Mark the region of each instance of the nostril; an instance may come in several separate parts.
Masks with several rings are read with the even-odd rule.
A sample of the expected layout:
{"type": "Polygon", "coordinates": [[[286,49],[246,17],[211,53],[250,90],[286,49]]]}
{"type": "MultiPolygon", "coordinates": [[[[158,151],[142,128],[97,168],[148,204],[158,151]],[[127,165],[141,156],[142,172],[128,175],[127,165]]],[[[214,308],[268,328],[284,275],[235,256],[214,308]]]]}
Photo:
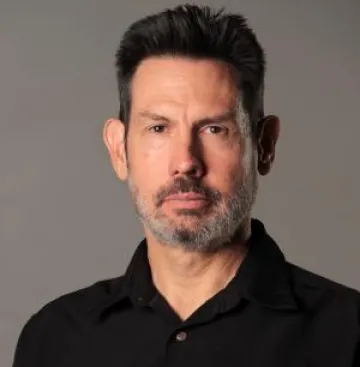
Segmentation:
{"type": "Polygon", "coordinates": [[[178,146],[174,151],[170,161],[169,170],[170,175],[174,176],[175,175],[185,175],[197,177],[202,177],[204,170],[204,165],[200,157],[200,154],[195,154],[195,152],[188,149],[184,150],[182,146],[178,146]]]}

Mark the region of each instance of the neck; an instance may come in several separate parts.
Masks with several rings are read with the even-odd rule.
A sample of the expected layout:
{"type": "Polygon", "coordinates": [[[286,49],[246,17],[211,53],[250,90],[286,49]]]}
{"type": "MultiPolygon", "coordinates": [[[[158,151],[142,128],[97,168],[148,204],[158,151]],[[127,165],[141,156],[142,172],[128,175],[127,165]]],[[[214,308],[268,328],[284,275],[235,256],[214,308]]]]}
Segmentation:
{"type": "Polygon", "coordinates": [[[220,291],[225,288],[235,275],[245,256],[247,251],[247,241],[250,235],[250,221],[248,221],[239,232],[239,235],[229,244],[219,251],[211,253],[197,252],[191,252],[184,249],[180,246],[168,246],[160,244],[154,240],[151,236],[147,236],[148,252],[148,257],[152,275],[152,279],[155,286],[182,320],[187,319],[194,311],[220,291]]]}

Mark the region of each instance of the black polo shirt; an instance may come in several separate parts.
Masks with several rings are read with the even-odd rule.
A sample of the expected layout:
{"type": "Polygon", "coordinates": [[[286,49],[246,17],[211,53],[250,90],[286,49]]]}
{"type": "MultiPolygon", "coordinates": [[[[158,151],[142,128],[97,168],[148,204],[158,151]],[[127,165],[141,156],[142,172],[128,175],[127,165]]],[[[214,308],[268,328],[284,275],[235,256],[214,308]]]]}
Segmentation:
{"type": "Polygon", "coordinates": [[[45,306],[28,321],[21,333],[15,354],[13,367],[190,367],[194,366],[219,367],[290,367],[360,367],[360,294],[355,291],[318,276],[286,262],[282,253],[259,221],[253,220],[250,249],[236,275],[228,286],[208,301],[184,322],[175,314],[166,301],[157,291],[152,283],[145,240],[140,243],[124,276],[114,279],[102,281],[86,288],[61,297],[45,306]]]}

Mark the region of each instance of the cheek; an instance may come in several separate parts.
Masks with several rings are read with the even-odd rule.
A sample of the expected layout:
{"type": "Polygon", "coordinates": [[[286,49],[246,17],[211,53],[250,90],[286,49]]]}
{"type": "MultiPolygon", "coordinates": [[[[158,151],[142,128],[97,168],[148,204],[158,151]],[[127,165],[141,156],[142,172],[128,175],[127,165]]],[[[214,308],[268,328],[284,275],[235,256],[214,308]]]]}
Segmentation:
{"type": "Polygon", "coordinates": [[[130,157],[130,175],[132,180],[139,190],[142,196],[150,196],[157,192],[162,185],[166,182],[166,175],[167,171],[166,160],[166,155],[162,154],[158,150],[146,149],[134,149],[130,157]]]}
{"type": "Polygon", "coordinates": [[[211,167],[209,171],[210,175],[210,179],[219,190],[225,192],[231,192],[235,186],[237,188],[238,183],[247,172],[247,166],[251,161],[249,152],[247,147],[243,146],[243,144],[236,143],[235,145],[225,149],[208,152],[208,162],[211,167]]]}
{"type": "Polygon", "coordinates": [[[211,166],[209,170],[209,183],[217,189],[224,193],[231,191],[235,181],[238,181],[241,174],[242,167],[239,160],[232,159],[227,155],[218,154],[212,161],[211,166]]]}

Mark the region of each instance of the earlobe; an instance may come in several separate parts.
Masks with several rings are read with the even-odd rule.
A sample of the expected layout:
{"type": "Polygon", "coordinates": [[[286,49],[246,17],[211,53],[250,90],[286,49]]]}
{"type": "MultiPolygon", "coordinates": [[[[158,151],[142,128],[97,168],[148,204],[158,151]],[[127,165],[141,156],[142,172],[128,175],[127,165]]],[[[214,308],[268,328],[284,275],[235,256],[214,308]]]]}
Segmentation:
{"type": "Polygon", "coordinates": [[[118,177],[122,180],[126,180],[128,175],[127,162],[126,152],[125,147],[125,127],[123,123],[119,120],[115,119],[108,119],[105,123],[103,129],[103,139],[104,143],[107,148],[111,161],[113,167],[118,177]]]}

